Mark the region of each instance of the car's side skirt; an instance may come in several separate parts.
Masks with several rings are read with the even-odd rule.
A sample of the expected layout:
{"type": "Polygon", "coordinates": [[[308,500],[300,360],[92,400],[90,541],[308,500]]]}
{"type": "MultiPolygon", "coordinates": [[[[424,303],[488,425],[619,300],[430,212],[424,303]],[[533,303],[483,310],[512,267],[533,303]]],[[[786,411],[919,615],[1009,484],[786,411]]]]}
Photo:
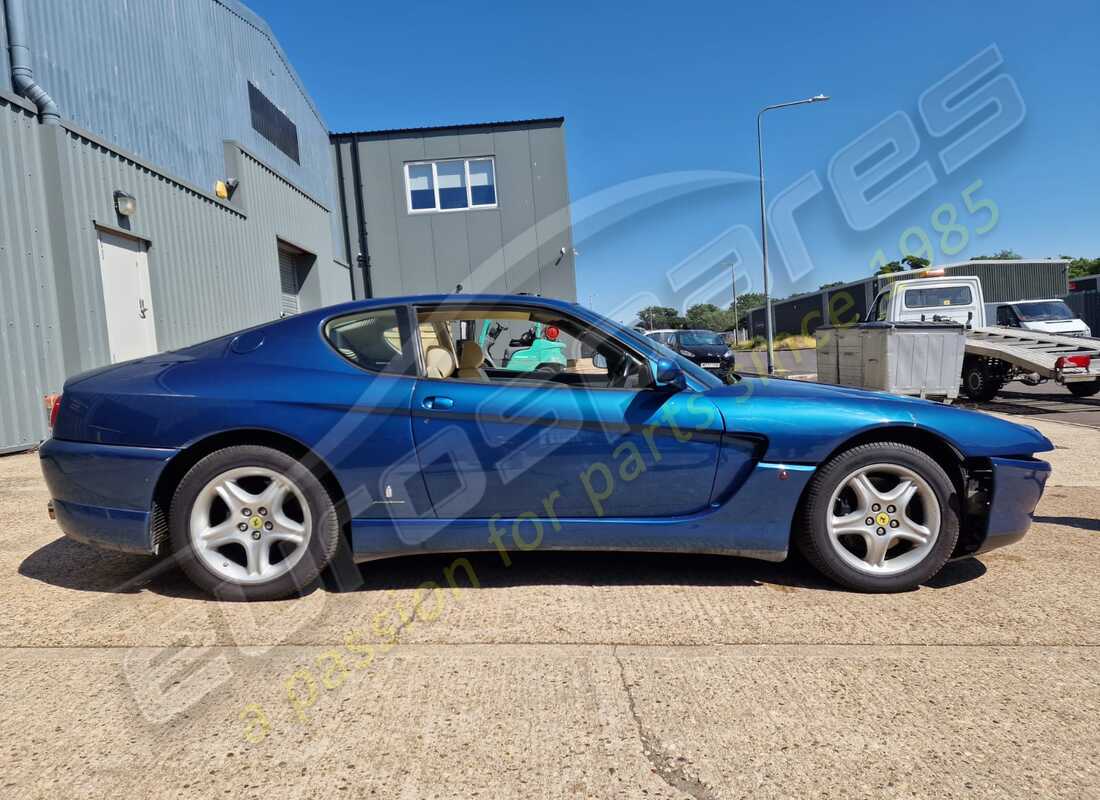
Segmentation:
{"type": "Polygon", "coordinates": [[[692,515],[664,518],[595,517],[585,518],[561,518],[531,514],[515,517],[453,519],[421,518],[417,519],[359,518],[351,520],[354,558],[361,561],[418,553],[453,552],[560,550],[605,550],[714,553],[777,561],[786,558],[794,514],[803,490],[815,471],[814,466],[758,463],[740,490],[726,502],[692,515]]]}

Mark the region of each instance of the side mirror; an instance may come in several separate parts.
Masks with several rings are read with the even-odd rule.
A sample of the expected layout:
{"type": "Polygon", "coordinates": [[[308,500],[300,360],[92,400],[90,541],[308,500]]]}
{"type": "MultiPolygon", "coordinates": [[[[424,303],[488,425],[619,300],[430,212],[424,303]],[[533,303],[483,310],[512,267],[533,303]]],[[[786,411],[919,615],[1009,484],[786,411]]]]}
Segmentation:
{"type": "Polygon", "coordinates": [[[605,355],[596,352],[592,357],[592,363],[594,368],[601,370],[607,370],[607,361],[605,355]]]}
{"type": "Polygon", "coordinates": [[[680,366],[675,362],[671,360],[662,358],[657,361],[655,377],[655,382],[657,387],[671,389],[675,391],[681,391],[687,388],[686,377],[680,366]]]}

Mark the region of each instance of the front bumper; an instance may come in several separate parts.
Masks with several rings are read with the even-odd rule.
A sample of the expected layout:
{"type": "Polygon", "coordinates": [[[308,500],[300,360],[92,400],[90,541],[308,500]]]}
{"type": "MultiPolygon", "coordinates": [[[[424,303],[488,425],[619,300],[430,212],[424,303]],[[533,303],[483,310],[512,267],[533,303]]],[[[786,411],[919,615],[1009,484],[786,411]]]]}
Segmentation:
{"type": "Polygon", "coordinates": [[[724,379],[729,373],[735,369],[735,359],[699,359],[693,357],[691,360],[695,365],[716,376],[724,379]],[[718,367],[708,366],[704,366],[704,364],[713,364],[718,363],[718,367]]]}
{"type": "Polygon", "coordinates": [[[1051,466],[1045,461],[1033,459],[990,458],[993,473],[992,490],[984,540],[974,554],[982,553],[1017,542],[1025,535],[1032,522],[1033,513],[1040,499],[1051,472],[1051,466]]]}
{"type": "Polygon", "coordinates": [[[40,463],[52,500],[52,511],[63,533],[76,540],[110,549],[151,555],[156,551],[151,523],[154,491],[161,472],[177,451],[169,449],[143,448],[49,439],[40,448],[40,463]]]}

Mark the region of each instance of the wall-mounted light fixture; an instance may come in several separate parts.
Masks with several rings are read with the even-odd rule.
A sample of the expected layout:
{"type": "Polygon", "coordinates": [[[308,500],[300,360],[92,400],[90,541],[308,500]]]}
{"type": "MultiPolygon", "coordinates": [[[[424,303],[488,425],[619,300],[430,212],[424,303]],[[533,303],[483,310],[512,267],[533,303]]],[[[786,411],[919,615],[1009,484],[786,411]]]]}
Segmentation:
{"type": "Polygon", "coordinates": [[[114,192],[114,202],[117,213],[122,216],[129,217],[136,213],[137,205],[136,200],[133,196],[119,190],[114,192]]]}
{"type": "Polygon", "coordinates": [[[230,199],[235,192],[239,185],[239,180],[235,178],[225,180],[218,180],[215,184],[215,195],[221,199],[230,199]]]}

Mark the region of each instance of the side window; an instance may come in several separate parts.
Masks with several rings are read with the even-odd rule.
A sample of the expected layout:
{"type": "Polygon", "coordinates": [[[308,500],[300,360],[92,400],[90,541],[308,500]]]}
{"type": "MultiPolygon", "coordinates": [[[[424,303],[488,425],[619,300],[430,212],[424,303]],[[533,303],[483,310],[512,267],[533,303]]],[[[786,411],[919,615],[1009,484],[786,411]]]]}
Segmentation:
{"type": "Polygon", "coordinates": [[[1015,323],[1012,318],[1011,309],[1009,306],[1004,305],[997,307],[997,325],[1005,327],[1014,327],[1015,323]]]}
{"type": "Polygon", "coordinates": [[[357,313],[332,320],[327,323],[324,330],[326,339],[343,357],[360,367],[371,371],[410,374],[412,360],[402,339],[400,320],[397,309],[381,309],[357,313]]]}
{"type": "Polygon", "coordinates": [[[889,296],[889,292],[881,292],[875,299],[868,315],[868,319],[874,321],[886,321],[888,316],[889,304],[888,300],[889,296]]]}
{"type": "Polygon", "coordinates": [[[596,388],[630,388],[648,385],[648,366],[644,360],[631,354],[604,333],[549,309],[492,307],[482,309],[437,307],[417,310],[425,375],[430,378],[502,383],[536,381],[554,385],[596,388]]]}

